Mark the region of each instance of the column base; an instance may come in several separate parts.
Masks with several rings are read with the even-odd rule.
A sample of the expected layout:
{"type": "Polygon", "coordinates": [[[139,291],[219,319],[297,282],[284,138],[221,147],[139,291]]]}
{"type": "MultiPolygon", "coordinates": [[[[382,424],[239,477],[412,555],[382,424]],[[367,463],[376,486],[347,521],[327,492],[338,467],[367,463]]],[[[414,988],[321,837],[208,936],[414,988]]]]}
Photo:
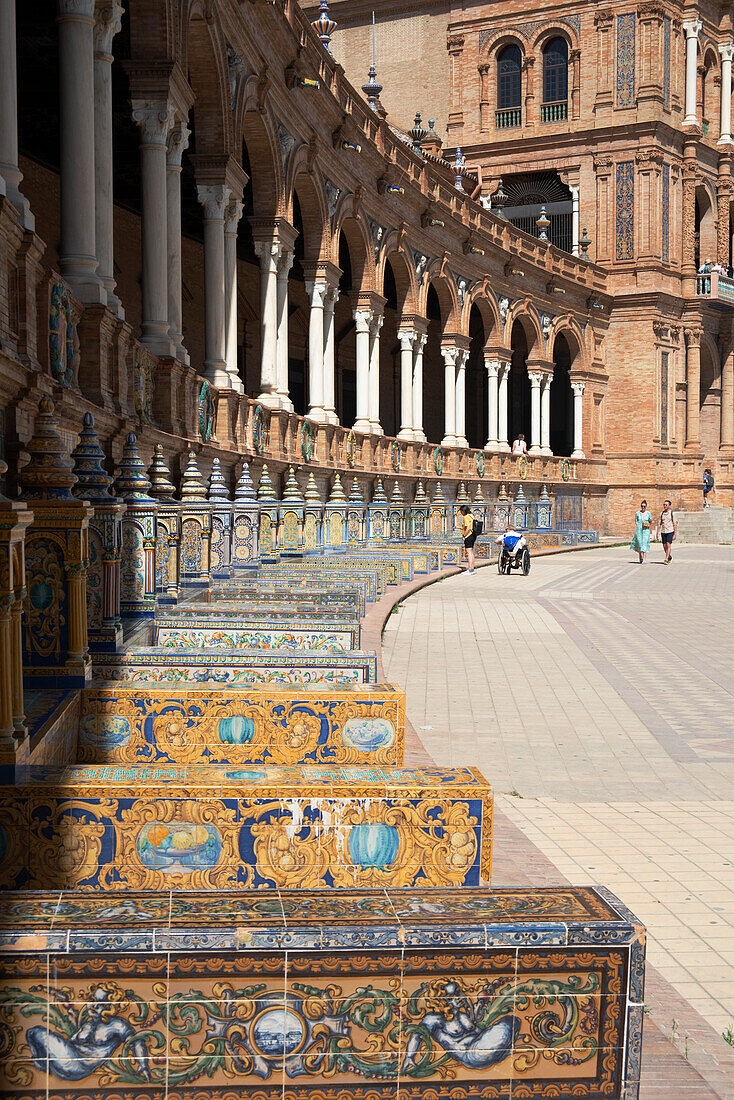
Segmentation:
{"type": "Polygon", "coordinates": [[[113,291],[107,290],[107,308],[121,321],[125,321],[125,310],[120,300],[113,291]]]}
{"type": "Polygon", "coordinates": [[[457,436],[455,444],[456,447],[468,449],[469,447],[468,441],[466,437],[462,436],[461,438],[457,436]]]}
{"type": "Polygon", "coordinates": [[[371,434],[378,436],[384,436],[384,430],[380,424],[374,422],[370,422],[370,430],[371,434]]]}
{"type": "Polygon", "coordinates": [[[529,448],[528,453],[529,456],[538,457],[542,457],[543,453],[539,445],[534,445],[529,448]]]}
{"type": "Polygon", "coordinates": [[[511,448],[508,441],[499,441],[497,444],[497,452],[501,454],[507,454],[511,453],[511,448]]]}
{"type": "Polygon", "coordinates": [[[353,423],[352,430],[354,431],[369,435],[372,431],[372,427],[368,419],[364,418],[360,418],[353,423]]]}
{"type": "Polygon", "coordinates": [[[294,412],[294,406],[288,394],[283,392],[279,392],[278,395],[280,403],[280,407],[286,411],[290,412],[294,412]]]}
{"type": "Polygon", "coordinates": [[[499,453],[501,449],[499,442],[496,440],[488,440],[483,449],[487,453],[493,454],[494,453],[499,453]]]}
{"type": "Polygon", "coordinates": [[[441,441],[440,446],[445,447],[451,447],[456,446],[457,439],[455,435],[445,435],[441,441]]]}
{"type": "Polygon", "coordinates": [[[320,423],[328,423],[328,416],[326,411],[323,407],[317,406],[312,406],[305,415],[305,418],[320,423]]]}
{"type": "Polygon", "coordinates": [[[108,304],[107,293],[100,281],[84,276],[80,277],[65,275],[64,278],[75,297],[85,305],[101,305],[106,307],[108,304]]]}
{"type": "Polygon", "coordinates": [[[586,458],[585,453],[581,450],[576,449],[571,453],[570,458],[576,460],[582,460],[586,458]]]}
{"type": "Polygon", "coordinates": [[[265,406],[272,409],[281,408],[280,397],[276,392],[264,392],[257,396],[256,401],[265,406]]]}
{"type": "Polygon", "coordinates": [[[544,457],[554,457],[552,451],[550,447],[541,447],[539,453],[544,457]]]}
{"type": "Polygon", "coordinates": [[[154,355],[170,358],[177,358],[172,340],[165,325],[154,322],[142,322],[140,340],[154,355]]]}
{"type": "Polygon", "coordinates": [[[232,388],[232,380],[226,368],[226,364],[222,361],[204,361],[204,374],[206,378],[212,386],[219,389],[228,390],[232,388]]]}
{"type": "Polygon", "coordinates": [[[415,438],[414,432],[412,428],[402,427],[395,438],[407,441],[413,441],[415,438]]]}
{"type": "Polygon", "coordinates": [[[31,210],[29,202],[25,196],[16,188],[9,184],[7,185],[7,196],[17,212],[23,229],[30,232],[35,232],[35,218],[31,210]]]}
{"type": "Polygon", "coordinates": [[[413,428],[413,440],[419,443],[423,443],[427,442],[427,438],[424,431],[420,428],[413,428]]]}
{"type": "Polygon", "coordinates": [[[340,422],[335,410],[333,409],[326,409],[326,419],[327,423],[334,426],[338,426],[340,422]]]}

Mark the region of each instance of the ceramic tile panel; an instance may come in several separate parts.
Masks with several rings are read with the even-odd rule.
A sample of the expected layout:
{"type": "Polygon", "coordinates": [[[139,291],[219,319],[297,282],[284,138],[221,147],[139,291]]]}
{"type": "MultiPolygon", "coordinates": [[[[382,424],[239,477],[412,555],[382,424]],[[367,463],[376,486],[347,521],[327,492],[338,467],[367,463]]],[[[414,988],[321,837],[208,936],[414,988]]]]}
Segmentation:
{"type": "Polygon", "coordinates": [[[385,568],[378,563],[368,564],[362,560],[347,558],[339,558],[297,563],[292,561],[285,565],[265,565],[260,568],[258,575],[266,584],[272,582],[318,586],[331,584],[340,587],[345,586],[364,585],[366,600],[370,603],[383,594],[386,586],[385,568]]]}
{"type": "MultiPolygon", "coordinates": [[[[137,953],[109,940],[99,951],[33,954],[28,936],[40,926],[33,916],[17,930],[22,946],[3,960],[2,1003],[12,1042],[2,1067],[6,1077],[43,1091],[47,1078],[50,1094],[81,1100],[106,1087],[148,1096],[161,1079],[168,1081],[168,1097],[204,1087],[207,1096],[297,1097],[316,1088],[322,1100],[342,1100],[345,1093],[380,1098],[441,1096],[441,1100],[528,1095],[626,1098],[638,1079],[643,1006],[630,997],[630,943],[640,942],[639,929],[619,920],[607,900],[590,888],[549,891],[468,891],[478,912],[495,912],[496,921],[486,928],[497,936],[518,924],[502,912],[526,914],[520,923],[532,931],[536,912],[554,915],[537,930],[554,929],[560,941],[513,948],[475,942],[462,946],[451,935],[464,932],[464,915],[446,916],[456,891],[429,891],[425,896],[436,910],[416,918],[416,928],[442,930],[444,947],[387,947],[370,935],[396,926],[395,910],[404,909],[414,891],[378,891],[340,895],[297,892],[284,896],[285,919],[303,919],[302,934],[312,934],[314,946],[304,952],[275,946],[252,949],[250,940],[267,931],[286,940],[276,890],[264,910],[262,891],[219,894],[224,920],[212,911],[212,894],[187,896],[177,914],[147,927],[150,934],[190,929],[187,950],[137,953]],[[350,950],[321,944],[323,920],[330,920],[370,944],[350,950]],[[586,915],[595,915],[611,936],[570,948],[563,938],[567,929],[580,937],[586,915]],[[238,949],[228,950],[210,939],[217,929],[234,925],[240,933],[238,949]],[[24,974],[25,958],[34,958],[45,979],[34,985],[24,974]]],[[[84,906],[84,896],[65,894],[64,900],[84,906]]],[[[51,933],[48,918],[39,931],[51,933]]]]}
{"type": "Polygon", "coordinates": [[[83,691],[79,736],[79,760],[85,762],[136,762],[149,761],[193,763],[293,763],[310,762],[402,764],[405,733],[405,693],[390,686],[351,685],[340,689],[214,689],[174,689],[162,690],[106,686],[83,691]]]}
{"type": "Polygon", "coordinates": [[[274,585],[260,581],[257,585],[228,582],[215,583],[199,596],[182,602],[178,607],[186,607],[201,603],[205,605],[236,600],[238,607],[268,614],[271,608],[291,612],[295,606],[297,610],[351,610],[357,615],[365,613],[359,588],[339,588],[325,586],[300,586],[295,594],[287,585],[274,585]]]}
{"type": "Polygon", "coordinates": [[[376,679],[376,658],[374,654],[358,651],[343,653],[308,651],[249,650],[195,651],[177,652],[173,662],[171,652],[161,647],[141,647],[123,654],[100,655],[94,666],[93,680],[155,684],[220,684],[224,686],[240,684],[259,685],[272,683],[308,685],[318,683],[374,683],[376,679]]]}
{"type": "Polygon", "coordinates": [[[169,618],[163,621],[153,620],[152,646],[161,646],[167,649],[298,649],[339,651],[346,652],[359,649],[360,627],[325,621],[318,624],[300,622],[295,615],[288,624],[263,622],[243,624],[235,618],[223,618],[213,623],[204,618],[188,617],[184,618],[169,618]]]}

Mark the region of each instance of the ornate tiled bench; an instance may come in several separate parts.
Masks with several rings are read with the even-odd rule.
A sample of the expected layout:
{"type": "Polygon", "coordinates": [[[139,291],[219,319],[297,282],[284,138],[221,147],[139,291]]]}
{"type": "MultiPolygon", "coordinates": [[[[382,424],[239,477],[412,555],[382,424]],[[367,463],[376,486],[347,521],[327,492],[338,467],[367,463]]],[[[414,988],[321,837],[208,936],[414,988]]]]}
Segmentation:
{"type": "Polygon", "coordinates": [[[122,654],[103,654],[95,661],[93,675],[94,680],[165,684],[204,683],[225,685],[244,684],[259,686],[265,683],[282,684],[313,684],[374,683],[376,679],[376,658],[374,653],[355,651],[344,653],[325,651],[244,650],[177,650],[172,661],[172,651],[161,647],[141,647],[122,654]]]}
{"type": "Polygon", "coordinates": [[[218,600],[207,604],[201,603],[189,606],[180,604],[173,610],[157,609],[155,621],[162,623],[172,620],[189,619],[203,619],[213,622],[229,618],[236,617],[240,623],[258,624],[264,621],[279,625],[296,621],[305,625],[319,624],[320,622],[355,624],[359,623],[360,616],[357,610],[334,610],[330,607],[315,608],[307,604],[305,610],[300,608],[297,597],[289,604],[285,601],[274,609],[266,608],[256,611],[242,605],[236,600],[218,600]]]}
{"type": "Polygon", "coordinates": [[[239,584],[232,582],[214,582],[210,588],[185,601],[178,603],[179,608],[197,607],[202,605],[215,604],[225,608],[234,600],[243,611],[253,611],[257,614],[269,615],[275,611],[291,614],[307,611],[334,613],[350,612],[356,617],[364,615],[363,585],[348,587],[336,585],[317,587],[300,586],[295,590],[289,585],[271,585],[263,583],[256,586],[239,584]]]}
{"type": "Polygon", "coordinates": [[[250,1097],[254,1100],[458,1100],[585,1097],[589,1100],[635,1100],[638,1094],[643,1014],[644,928],[607,890],[569,887],[531,890],[279,892],[267,891],[144,894],[18,893],[0,898],[3,1046],[0,1056],[0,1085],[29,1100],[97,1100],[100,1096],[199,1097],[203,1100],[250,1097]]]}
{"type": "Polygon", "coordinates": [[[77,765],[64,768],[30,768],[27,787],[0,788],[0,823],[8,844],[0,870],[2,887],[134,889],[217,889],[263,885],[293,888],[405,886],[427,887],[477,885],[490,875],[492,802],[489,784],[476,769],[404,769],[375,766],[275,765],[157,765],[77,765]]]}
{"type": "Polygon", "coordinates": [[[350,564],[348,559],[331,560],[325,559],[317,562],[290,563],[286,566],[266,565],[260,567],[258,576],[265,585],[275,584],[309,588],[325,586],[340,589],[358,586],[363,589],[366,602],[372,602],[384,593],[386,583],[385,568],[378,565],[350,564]]]}
{"type": "Polygon", "coordinates": [[[295,614],[289,622],[268,622],[258,621],[244,623],[235,617],[223,617],[214,621],[188,615],[153,621],[151,641],[153,645],[173,649],[294,649],[348,651],[359,648],[360,626],[327,621],[320,623],[302,623],[295,614]]]}
{"type": "Polygon", "coordinates": [[[391,685],[347,686],[340,689],[253,688],[160,690],[111,685],[85,689],[82,694],[77,759],[81,762],[108,763],[267,763],[369,763],[400,766],[403,762],[405,730],[405,694],[391,685]]]}

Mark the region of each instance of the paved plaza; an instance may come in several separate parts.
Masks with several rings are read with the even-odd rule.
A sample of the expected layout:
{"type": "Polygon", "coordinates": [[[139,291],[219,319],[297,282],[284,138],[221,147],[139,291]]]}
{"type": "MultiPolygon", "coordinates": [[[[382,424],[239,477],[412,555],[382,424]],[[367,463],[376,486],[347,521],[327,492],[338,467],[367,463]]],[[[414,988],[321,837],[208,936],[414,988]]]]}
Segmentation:
{"type": "Polygon", "coordinates": [[[447,765],[478,765],[494,785],[497,807],[552,863],[562,877],[574,884],[606,883],[649,928],[648,961],[719,1034],[734,1025],[734,550],[715,546],[679,546],[669,568],[654,560],[641,568],[624,547],[535,558],[530,576],[500,577],[493,566],[428,587],[402,604],[386,625],[383,654],[387,679],[407,687],[408,715],[431,756],[447,765]]]}

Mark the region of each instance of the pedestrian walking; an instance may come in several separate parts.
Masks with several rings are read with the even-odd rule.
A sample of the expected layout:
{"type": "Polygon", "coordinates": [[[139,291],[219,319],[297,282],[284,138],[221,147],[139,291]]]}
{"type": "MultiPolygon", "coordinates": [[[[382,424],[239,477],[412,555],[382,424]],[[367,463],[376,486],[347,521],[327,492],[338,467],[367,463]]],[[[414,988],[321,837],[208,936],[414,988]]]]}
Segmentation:
{"type": "Polygon", "coordinates": [[[630,545],[632,550],[636,551],[639,556],[639,562],[644,565],[647,561],[647,557],[650,547],[650,537],[652,520],[652,516],[648,509],[646,500],[641,500],[640,508],[635,514],[635,531],[630,545]]]}
{"type": "Polygon", "coordinates": [[[705,508],[711,506],[708,498],[710,494],[716,495],[715,492],[715,487],[714,478],[711,469],[706,467],[703,480],[703,507],[705,508]]]}
{"type": "Polygon", "coordinates": [[[462,520],[461,530],[467,557],[467,575],[473,575],[475,567],[475,561],[474,546],[477,538],[480,531],[476,530],[477,525],[481,526],[481,521],[476,521],[468,505],[463,505],[460,509],[462,520]]]}
{"type": "Polygon", "coordinates": [[[527,446],[524,435],[523,433],[519,433],[512,446],[512,456],[520,456],[527,453],[527,446]]]}
{"type": "Polygon", "coordinates": [[[659,529],[661,540],[665,554],[664,564],[667,565],[672,561],[672,543],[675,539],[677,534],[677,525],[672,508],[672,502],[666,499],[660,516],[659,529]]]}

